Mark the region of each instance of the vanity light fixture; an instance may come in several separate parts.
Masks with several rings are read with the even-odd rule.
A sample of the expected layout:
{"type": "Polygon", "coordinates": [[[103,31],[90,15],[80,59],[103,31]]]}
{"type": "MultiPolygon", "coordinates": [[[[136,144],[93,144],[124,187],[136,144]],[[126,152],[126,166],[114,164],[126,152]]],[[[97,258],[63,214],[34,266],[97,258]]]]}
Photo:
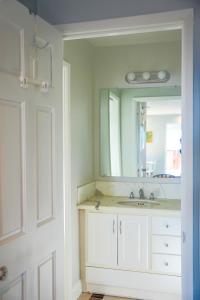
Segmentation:
{"type": "Polygon", "coordinates": [[[160,70],[162,71],[153,71],[135,72],[129,72],[125,75],[125,79],[127,83],[132,84],[137,84],[156,83],[163,83],[167,82],[170,78],[171,77],[169,72],[165,70],[160,70]]]}

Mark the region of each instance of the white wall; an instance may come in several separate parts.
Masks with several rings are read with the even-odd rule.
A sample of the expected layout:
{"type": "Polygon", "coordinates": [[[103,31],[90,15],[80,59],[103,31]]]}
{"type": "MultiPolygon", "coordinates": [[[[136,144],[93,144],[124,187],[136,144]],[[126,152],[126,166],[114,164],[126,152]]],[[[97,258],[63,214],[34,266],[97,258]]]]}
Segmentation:
{"type": "MultiPolygon", "coordinates": [[[[171,74],[171,79],[164,85],[180,85],[181,81],[180,75],[181,71],[181,42],[165,42],[167,43],[149,44],[139,44],[127,46],[103,47],[95,47],[95,88],[124,88],[129,87],[130,89],[130,84],[127,84],[124,79],[126,73],[133,70],[137,71],[160,70],[168,70],[171,74]]],[[[151,87],[153,86],[151,83],[151,87]]]]}
{"type": "MultiPolygon", "coordinates": [[[[168,70],[171,74],[171,79],[164,85],[166,86],[181,85],[181,42],[166,42],[168,43],[148,44],[142,44],[128,46],[108,47],[95,47],[94,66],[95,90],[95,174],[97,179],[100,173],[99,170],[99,101],[99,92],[101,88],[132,88],[133,86],[126,83],[124,78],[126,73],[133,70],[137,71],[156,70],[168,70]]],[[[163,86],[163,84],[151,84],[151,86],[147,85],[148,87],[159,86],[163,86]]],[[[134,87],[141,87],[141,85],[134,85],[134,87]]]]}
{"type": "Polygon", "coordinates": [[[73,284],[76,285],[79,279],[79,248],[78,239],[79,241],[78,232],[78,212],[76,208],[77,200],[77,186],[82,185],[93,180],[94,178],[94,148],[93,125],[93,56],[93,50],[91,45],[86,41],[69,41],[64,43],[64,58],[71,66],[71,82],[70,86],[71,92],[71,135],[72,175],[71,173],[72,179],[72,229],[73,247],[72,251],[73,255],[73,284]]]}

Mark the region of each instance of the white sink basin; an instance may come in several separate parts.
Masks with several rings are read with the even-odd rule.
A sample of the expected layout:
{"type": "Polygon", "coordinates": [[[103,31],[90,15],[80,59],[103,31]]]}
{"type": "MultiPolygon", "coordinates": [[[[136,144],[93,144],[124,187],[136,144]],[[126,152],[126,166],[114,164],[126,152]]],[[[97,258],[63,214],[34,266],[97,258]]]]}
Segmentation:
{"type": "Polygon", "coordinates": [[[138,199],[132,199],[134,200],[123,201],[119,201],[118,203],[119,205],[130,206],[143,206],[156,205],[160,205],[160,202],[155,200],[150,200],[146,199],[142,200],[138,199]]]}

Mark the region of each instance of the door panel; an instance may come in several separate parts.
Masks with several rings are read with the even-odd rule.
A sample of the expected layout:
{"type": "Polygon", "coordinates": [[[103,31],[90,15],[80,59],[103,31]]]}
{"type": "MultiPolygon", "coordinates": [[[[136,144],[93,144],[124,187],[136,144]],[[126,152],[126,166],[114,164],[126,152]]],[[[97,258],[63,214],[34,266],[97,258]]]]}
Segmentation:
{"type": "Polygon", "coordinates": [[[120,215],[118,220],[119,224],[119,237],[118,246],[119,244],[118,262],[119,266],[126,269],[131,269],[139,271],[143,271],[148,269],[148,217],[128,215],[120,215]]]}
{"type": "Polygon", "coordinates": [[[87,266],[97,266],[116,267],[117,263],[117,216],[114,214],[89,213],[88,213],[87,216],[87,240],[88,238],[87,245],[87,266]]]}
{"type": "Polygon", "coordinates": [[[0,16],[0,38],[1,42],[0,53],[0,68],[1,68],[6,71],[14,72],[14,73],[20,70],[20,37],[21,27],[16,24],[11,22],[3,16],[0,16]]]}
{"type": "Polygon", "coordinates": [[[37,156],[37,206],[37,217],[38,225],[52,219],[54,212],[54,186],[53,188],[54,180],[54,166],[53,168],[54,160],[54,134],[53,111],[51,108],[41,106],[36,108],[36,140],[37,150],[36,148],[37,156]]]}
{"type": "Polygon", "coordinates": [[[25,274],[22,274],[21,276],[9,284],[9,285],[5,291],[3,292],[1,300],[24,300],[26,299],[25,294],[26,296],[25,283],[25,274]]]}
{"type": "Polygon", "coordinates": [[[56,280],[55,273],[55,263],[56,263],[55,259],[56,257],[54,252],[50,257],[41,263],[38,268],[38,299],[41,300],[47,300],[45,299],[51,300],[55,300],[55,278],[56,280]],[[46,285],[48,285],[48,289],[47,290],[46,285]]]}
{"type": "Polygon", "coordinates": [[[0,100],[0,173],[0,238],[1,244],[5,242],[7,238],[14,238],[15,236],[23,231],[25,198],[25,163],[26,161],[24,145],[25,139],[24,108],[23,104],[12,101],[0,100]]]}

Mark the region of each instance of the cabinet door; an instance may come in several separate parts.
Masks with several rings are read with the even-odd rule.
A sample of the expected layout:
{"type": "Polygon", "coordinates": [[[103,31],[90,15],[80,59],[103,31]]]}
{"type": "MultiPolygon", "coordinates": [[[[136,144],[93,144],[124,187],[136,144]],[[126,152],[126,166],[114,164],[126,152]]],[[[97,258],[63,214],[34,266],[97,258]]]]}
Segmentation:
{"type": "Polygon", "coordinates": [[[119,239],[118,245],[119,249],[118,256],[118,263],[120,268],[136,270],[143,271],[147,270],[148,266],[148,217],[140,216],[125,215],[121,215],[118,222],[119,230],[118,240],[119,239]]]}
{"type": "Polygon", "coordinates": [[[86,257],[87,262],[87,266],[95,266],[116,267],[117,265],[117,216],[114,214],[92,213],[88,213],[87,216],[87,259],[86,257]]]}

